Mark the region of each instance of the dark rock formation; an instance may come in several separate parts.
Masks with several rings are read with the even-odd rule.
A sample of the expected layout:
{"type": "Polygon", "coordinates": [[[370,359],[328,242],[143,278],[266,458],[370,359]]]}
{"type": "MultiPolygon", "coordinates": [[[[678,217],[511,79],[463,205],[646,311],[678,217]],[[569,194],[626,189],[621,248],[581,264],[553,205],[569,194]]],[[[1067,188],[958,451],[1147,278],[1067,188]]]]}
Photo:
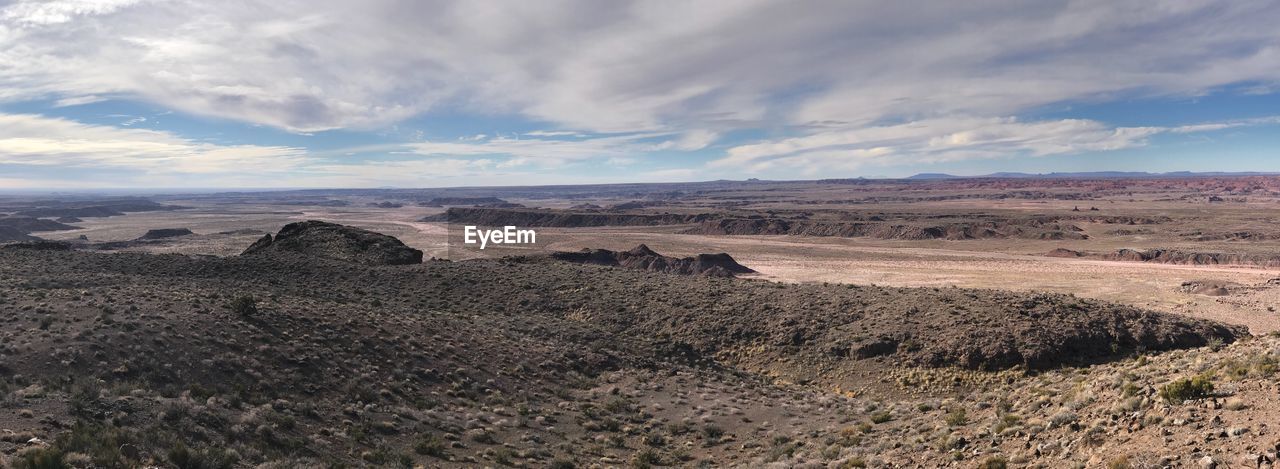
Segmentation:
{"type": "Polygon", "coordinates": [[[1073,225],[1033,219],[980,222],[958,222],[934,225],[914,224],[898,224],[869,219],[865,221],[809,220],[773,218],[725,218],[705,221],[684,233],[708,235],[779,235],[857,237],[867,237],[879,239],[914,240],[941,239],[956,240],[1004,238],[1043,239],[1088,239],[1087,235],[1080,233],[1081,229],[1073,225]]]}
{"type": "Polygon", "coordinates": [[[11,241],[31,241],[39,238],[28,235],[32,232],[45,231],[63,231],[81,229],[77,227],[50,220],[42,219],[26,216],[13,216],[9,217],[0,217],[0,242],[11,241]]]}
{"type": "Polygon", "coordinates": [[[628,251],[614,251],[602,249],[593,250],[585,249],[579,252],[561,252],[553,254],[553,258],[568,262],[622,267],[623,268],[688,275],[697,275],[721,277],[731,277],[736,274],[753,273],[754,271],[738,263],[729,255],[724,253],[714,254],[700,254],[694,257],[676,258],[662,255],[653,251],[645,245],[642,244],[628,251]]]}
{"type": "Polygon", "coordinates": [[[190,235],[194,234],[192,231],[186,228],[168,228],[164,229],[153,229],[148,231],[142,236],[137,239],[139,240],[151,240],[164,239],[190,235]]]}
{"type": "Polygon", "coordinates": [[[441,214],[425,217],[420,221],[460,223],[483,226],[557,227],[643,226],[677,225],[695,223],[712,218],[710,214],[638,214],[577,212],[560,210],[475,208],[464,208],[454,207],[441,214]]]}
{"type": "Polygon", "coordinates": [[[70,251],[74,248],[71,243],[60,241],[36,240],[34,241],[22,242],[5,245],[5,249],[47,251],[70,251]]]}
{"type": "Polygon", "coordinates": [[[469,205],[508,204],[508,201],[495,197],[437,197],[424,202],[420,203],[421,206],[436,207],[450,206],[469,205]]]}
{"type": "Polygon", "coordinates": [[[326,222],[310,220],[288,224],[282,228],[274,238],[266,235],[246,249],[242,255],[252,255],[271,252],[288,252],[371,265],[401,265],[422,263],[423,252],[409,247],[396,238],[367,230],[326,222]]]}
{"type": "Polygon", "coordinates": [[[1046,254],[1049,257],[1074,258],[1083,257],[1085,254],[1078,251],[1062,248],[1057,248],[1046,254]]]}

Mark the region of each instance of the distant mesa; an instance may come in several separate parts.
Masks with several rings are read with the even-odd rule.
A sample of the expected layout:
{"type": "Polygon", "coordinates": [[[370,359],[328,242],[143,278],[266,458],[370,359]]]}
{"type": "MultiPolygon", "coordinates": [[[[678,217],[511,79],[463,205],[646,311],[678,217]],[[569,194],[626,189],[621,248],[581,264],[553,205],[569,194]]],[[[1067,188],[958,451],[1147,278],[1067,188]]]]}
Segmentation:
{"type": "Polygon", "coordinates": [[[949,179],[956,179],[961,177],[943,173],[920,173],[911,176],[906,179],[915,180],[926,180],[949,179]]]}
{"type": "Polygon", "coordinates": [[[0,217],[0,242],[20,241],[34,241],[40,239],[29,234],[35,232],[76,230],[81,228],[51,220],[25,216],[12,216],[8,217],[0,217]]]}
{"type": "Polygon", "coordinates": [[[402,208],[403,204],[388,201],[384,201],[379,203],[370,203],[369,205],[377,208],[390,209],[402,208]]]}
{"type": "Polygon", "coordinates": [[[398,265],[417,264],[422,262],[423,252],[409,247],[394,237],[358,228],[320,221],[310,220],[287,224],[273,238],[269,233],[247,248],[241,255],[257,255],[275,252],[286,252],[370,265],[398,265]]]}
{"type": "Polygon", "coordinates": [[[418,205],[429,207],[458,206],[477,206],[475,205],[509,204],[508,201],[495,197],[437,197],[421,203],[418,205]]]}
{"type": "Polygon", "coordinates": [[[186,228],[167,228],[163,229],[153,229],[146,232],[145,234],[138,238],[138,240],[154,240],[171,238],[191,235],[195,234],[192,231],[186,228]]]}
{"type": "Polygon", "coordinates": [[[570,210],[600,210],[604,208],[602,206],[590,203],[581,203],[583,204],[578,204],[570,207],[570,210]]]}
{"type": "Polygon", "coordinates": [[[603,249],[587,249],[577,252],[559,252],[552,254],[553,258],[566,262],[610,266],[639,270],[687,275],[695,275],[717,277],[732,277],[736,274],[746,274],[756,272],[736,262],[730,255],[725,253],[713,254],[700,254],[694,257],[677,258],[661,255],[642,244],[628,251],[614,251],[603,249]]]}
{"type": "Polygon", "coordinates": [[[58,223],[79,223],[84,221],[80,218],[72,216],[66,216],[55,219],[58,223]]]}
{"type": "Polygon", "coordinates": [[[1074,258],[1083,257],[1086,255],[1079,251],[1072,250],[1063,248],[1058,248],[1053,250],[1046,254],[1049,257],[1070,258],[1074,258]]]}

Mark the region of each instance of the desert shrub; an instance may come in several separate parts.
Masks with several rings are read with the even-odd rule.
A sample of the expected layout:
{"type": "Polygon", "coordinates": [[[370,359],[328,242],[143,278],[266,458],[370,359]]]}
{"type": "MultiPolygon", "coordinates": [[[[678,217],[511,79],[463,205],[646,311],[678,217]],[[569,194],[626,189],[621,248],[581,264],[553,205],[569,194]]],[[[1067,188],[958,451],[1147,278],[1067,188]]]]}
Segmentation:
{"type": "Polygon", "coordinates": [[[852,457],[839,466],[842,468],[863,468],[867,467],[867,463],[862,458],[858,457],[852,457]]]}
{"type": "Polygon", "coordinates": [[[1129,460],[1127,456],[1120,456],[1108,462],[1108,469],[1132,469],[1132,465],[1129,460]]]}
{"type": "Polygon", "coordinates": [[[553,461],[548,465],[549,469],[575,469],[576,467],[573,462],[558,459],[553,461]]]}
{"type": "Polygon", "coordinates": [[[632,466],[636,468],[648,468],[656,465],[660,465],[661,461],[659,456],[654,450],[645,450],[635,454],[632,459],[632,466]]]}
{"type": "Polygon", "coordinates": [[[257,315],[258,311],[256,299],[252,296],[248,295],[240,296],[233,299],[230,305],[231,311],[239,316],[247,318],[257,315]]]}
{"type": "Polygon", "coordinates": [[[229,469],[233,467],[237,459],[234,454],[222,449],[214,448],[207,448],[199,450],[192,450],[182,443],[178,443],[168,452],[168,459],[179,469],[229,469]]]}
{"type": "Polygon", "coordinates": [[[724,435],[724,431],[721,427],[711,424],[704,427],[702,431],[704,436],[707,440],[712,442],[717,441],[724,435]]]}
{"type": "Polygon", "coordinates": [[[880,424],[888,422],[892,420],[892,416],[890,412],[887,411],[883,411],[872,414],[870,418],[872,422],[876,424],[880,424]]]}
{"type": "Polygon", "coordinates": [[[82,421],[76,423],[71,430],[58,436],[52,446],[62,451],[86,454],[90,457],[95,467],[108,469],[137,467],[142,463],[125,456],[123,448],[138,448],[138,440],[135,434],[125,429],[99,424],[90,424],[82,421]]]}
{"type": "Polygon", "coordinates": [[[423,437],[415,444],[414,451],[419,454],[439,458],[445,457],[445,443],[438,437],[432,435],[423,437]]]}
{"type": "Polygon", "coordinates": [[[52,447],[46,447],[44,448],[36,448],[24,451],[11,463],[14,469],[70,469],[71,466],[66,462],[63,452],[56,448],[52,447]]]}
{"type": "Polygon", "coordinates": [[[962,426],[967,424],[968,420],[965,409],[960,407],[956,407],[947,413],[943,420],[950,426],[962,426]]]}
{"type": "Polygon", "coordinates": [[[1007,466],[1007,461],[1004,457],[998,456],[993,456],[983,461],[978,467],[980,469],[1005,469],[1007,466]]]}
{"type": "Polygon", "coordinates": [[[1161,387],[1159,391],[1160,397],[1171,403],[1177,404],[1190,400],[1199,399],[1207,397],[1213,392],[1214,386],[1209,375],[1204,374],[1189,378],[1180,379],[1161,387]]]}

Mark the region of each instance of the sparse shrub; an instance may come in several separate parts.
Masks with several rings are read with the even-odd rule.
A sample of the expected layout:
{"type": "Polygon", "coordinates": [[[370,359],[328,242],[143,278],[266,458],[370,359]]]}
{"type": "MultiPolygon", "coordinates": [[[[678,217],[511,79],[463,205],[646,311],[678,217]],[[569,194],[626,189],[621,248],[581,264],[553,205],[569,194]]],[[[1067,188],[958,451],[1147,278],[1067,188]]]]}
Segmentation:
{"type": "Polygon", "coordinates": [[[1079,419],[1076,413],[1069,409],[1064,409],[1049,418],[1050,427],[1058,427],[1073,424],[1079,419]]]}
{"type": "Polygon", "coordinates": [[[1112,460],[1108,464],[1108,469],[1132,469],[1132,465],[1129,460],[1127,456],[1122,455],[1112,460]]]}
{"type": "Polygon", "coordinates": [[[720,427],[716,425],[713,424],[705,426],[702,431],[705,438],[710,442],[715,442],[719,441],[724,434],[724,430],[720,427]]]}
{"type": "Polygon", "coordinates": [[[445,444],[443,440],[433,435],[429,435],[421,438],[414,446],[414,451],[419,454],[439,458],[445,458],[445,444]]]}
{"type": "Polygon", "coordinates": [[[257,315],[258,311],[256,299],[253,296],[245,295],[234,298],[230,305],[232,312],[244,318],[249,318],[257,315]]]}
{"type": "Polygon", "coordinates": [[[993,456],[983,461],[978,467],[980,469],[1005,469],[1007,466],[1007,461],[1004,457],[998,456],[993,456]]]}
{"type": "Polygon", "coordinates": [[[645,450],[637,453],[632,457],[632,467],[639,469],[646,469],[656,465],[660,465],[661,461],[659,455],[654,451],[650,449],[645,450]]]}
{"type": "Polygon", "coordinates": [[[1186,378],[1180,379],[1161,387],[1159,393],[1160,397],[1171,403],[1178,404],[1190,400],[1199,399],[1207,397],[1213,392],[1214,388],[1211,378],[1207,373],[1190,378],[1186,378]]]}
{"type": "Polygon", "coordinates": [[[1015,414],[1006,413],[1001,415],[998,422],[993,429],[994,432],[998,434],[1006,429],[1017,426],[1021,421],[1021,417],[1015,414]]]}
{"type": "Polygon", "coordinates": [[[576,467],[574,463],[566,460],[558,459],[551,462],[548,467],[550,469],[575,469],[576,467]]]}
{"type": "Polygon", "coordinates": [[[168,459],[179,469],[229,469],[234,466],[237,459],[234,454],[218,448],[209,448],[193,451],[183,444],[179,443],[168,452],[168,459]]]}
{"type": "Polygon", "coordinates": [[[851,457],[841,464],[840,468],[847,468],[851,469],[856,468],[863,468],[867,467],[867,463],[862,458],[858,457],[851,457]]]}
{"type": "Polygon", "coordinates": [[[53,447],[45,447],[29,449],[20,453],[16,459],[11,462],[14,469],[70,469],[71,466],[66,462],[62,451],[53,447]]]}
{"type": "Polygon", "coordinates": [[[870,418],[872,422],[876,424],[880,424],[885,423],[891,421],[893,417],[890,412],[886,411],[883,411],[872,414],[870,418]]]}
{"type": "Polygon", "coordinates": [[[961,407],[957,407],[950,410],[944,418],[944,420],[948,425],[953,427],[966,425],[968,421],[967,415],[965,409],[961,407]]]}

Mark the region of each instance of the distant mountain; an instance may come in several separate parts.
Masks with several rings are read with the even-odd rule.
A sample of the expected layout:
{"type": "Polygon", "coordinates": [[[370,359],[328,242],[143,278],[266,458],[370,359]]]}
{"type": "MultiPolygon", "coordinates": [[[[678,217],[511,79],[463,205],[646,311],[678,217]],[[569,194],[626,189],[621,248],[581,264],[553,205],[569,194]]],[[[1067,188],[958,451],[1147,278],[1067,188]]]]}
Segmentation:
{"type": "Polygon", "coordinates": [[[920,173],[911,176],[905,179],[918,180],[925,180],[946,179],[950,179],[961,178],[961,176],[957,176],[943,173],[920,173]]]}
{"type": "Polygon", "coordinates": [[[1040,173],[1000,172],[983,175],[965,176],[958,176],[941,173],[921,173],[905,178],[912,180],[929,180],[967,178],[1079,178],[1083,179],[1126,178],[1171,178],[1225,176],[1263,176],[1280,175],[1280,173],[1270,172],[1198,172],[1182,171],[1159,173],[1145,172],[1100,171],[1096,172],[1062,172],[1040,173]]]}

